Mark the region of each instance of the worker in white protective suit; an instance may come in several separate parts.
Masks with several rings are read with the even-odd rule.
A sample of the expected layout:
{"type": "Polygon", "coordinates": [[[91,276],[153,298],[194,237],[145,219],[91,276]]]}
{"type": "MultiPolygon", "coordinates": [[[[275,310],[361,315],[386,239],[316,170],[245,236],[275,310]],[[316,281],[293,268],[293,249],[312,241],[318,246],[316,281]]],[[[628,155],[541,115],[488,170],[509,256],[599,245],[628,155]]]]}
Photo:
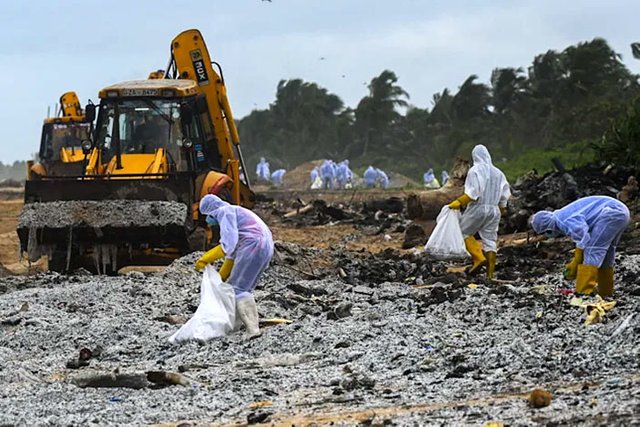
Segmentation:
{"type": "Polygon", "coordinates": [[[576,280],[576,292],[590,294],[597,288],[598,294],[603,297],[612,297],[614,288],[614,264],[616,248],[619,241],[630,220],[630,214],[626,205],[620,201],[606,196],[592,196],[579,199],[556,211],[540,211],[533,215],[530,220],[531,227],[537,233],[551,236],[568,235],[576,245],[574,257],[570,263],[566,266],[564,274],[567,279],[576,280]]]}
{"type": "Polygon", "coordinates": [[[230,204],[213,195],[205,195],[200,202],[200,212],[207,216],[207,224],[220,226],[220,244],[204,254],[195,264],[196,271],[202,270],[206,265],[214,262],[224,257],[225,259],[219,272],[223,280],[230,284],[234,288],[236,300],[236,310],[237,314],[244,325],[249,336],[259,335],[258,314],[253,292],[260,277],[269,264],[274,252],[274,245],[272,235],[266,224],[253,212],[243,207],[230,204]]]}
{"type": "Polygon", "coordinates": [[[487,277],[493,278],[496,261],[498,229],[500,218],[506,208],[508,200],[511,194],[509,185],[504,174],[492,164],[490,153],[484,145],[476,145],[472,151],[473,166],[468,172],[465,182],[464,194],[449,205],[449,209],[460,209],[466,205],[466,209],[461,218],[461,230],[465,239],[466,250],[472,255],[473,265],[466,271],[471,275],[477,274],[483,266],[487,266],[487,277]],[[473,237],[477,232],[480,236],[481,244],[473,237]]]}

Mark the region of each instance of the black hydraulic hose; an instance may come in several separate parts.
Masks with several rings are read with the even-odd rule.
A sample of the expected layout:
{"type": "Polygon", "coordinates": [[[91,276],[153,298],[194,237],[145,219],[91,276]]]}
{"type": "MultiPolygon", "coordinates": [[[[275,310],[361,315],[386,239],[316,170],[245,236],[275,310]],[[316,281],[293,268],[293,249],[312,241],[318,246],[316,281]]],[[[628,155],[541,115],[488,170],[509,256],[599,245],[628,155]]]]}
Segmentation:
{"type": "Polygon", "coordinates": [[[119,110],[117,102],[114,107],[114,118],[113,127],[114,125],[113,132],[113,139],[115,139],[116,159],[116,170],[123,169],[121,158],[121,147],[119,131],[119,110]]]}

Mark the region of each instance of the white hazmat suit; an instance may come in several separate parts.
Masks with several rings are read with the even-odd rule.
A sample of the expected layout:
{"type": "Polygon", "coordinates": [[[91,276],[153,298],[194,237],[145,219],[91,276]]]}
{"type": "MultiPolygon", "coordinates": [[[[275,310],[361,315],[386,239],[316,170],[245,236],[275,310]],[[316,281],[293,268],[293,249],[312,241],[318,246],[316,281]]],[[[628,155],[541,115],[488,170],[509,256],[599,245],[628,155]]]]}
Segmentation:
{"type": "Polygon", "coordinates": [[[497,248],[498,227],[501,215],[499,207],[504,209],[511,194],[509,184],[504,174],[492,164],[490,153],[484,145],[476,145],[472,151],[473,167],[469,170],[465,182],[465,192],[472,200],[463,214],[461,220],[461,229],[464,237],[472,236],[478,233],[482,243],[483,250],[487,252],[495,252],[497,248]]]}
{"type": "Polygon", "coordinates": [[[233,261],[233,266],[227,282],[234,288],[238,313],[250,336],[259,334],[257,309],[252,293],[260,277],[269,264],[274,252],[274,245],[272,235],[266,224],[253,212],[242,207],[230,204],[213,195],[205,195],[200,203],[200,211],[208,217],[208,223],[218,223],[220,228],[220,244],[225,257],[233,261]]]}

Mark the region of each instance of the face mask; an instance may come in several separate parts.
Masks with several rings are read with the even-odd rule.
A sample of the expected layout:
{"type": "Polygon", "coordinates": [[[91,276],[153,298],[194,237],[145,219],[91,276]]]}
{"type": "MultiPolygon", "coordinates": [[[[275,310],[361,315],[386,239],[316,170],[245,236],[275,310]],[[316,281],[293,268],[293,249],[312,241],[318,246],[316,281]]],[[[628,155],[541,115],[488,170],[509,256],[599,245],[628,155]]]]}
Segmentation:
{"type": "Polygon", "coordinates": [[[216,218],[210,215],[207,215],[206,220],[207,224],[211,226],[215,226],[218,225],[218,222],[216,218]]]}

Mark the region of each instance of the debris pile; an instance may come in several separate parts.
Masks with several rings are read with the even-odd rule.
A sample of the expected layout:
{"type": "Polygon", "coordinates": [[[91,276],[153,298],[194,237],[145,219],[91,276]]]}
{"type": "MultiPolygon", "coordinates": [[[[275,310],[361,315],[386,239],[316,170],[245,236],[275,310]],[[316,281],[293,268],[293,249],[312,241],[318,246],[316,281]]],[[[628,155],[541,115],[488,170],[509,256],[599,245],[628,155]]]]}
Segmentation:
{"type": "MultiPolygon", "coordinates": [[[[512,187],[512,197],[509,203],[508,210],[501,224],[500,234],[522,231],[527,230],[527,221],[530,215],[540,210],[551,209],[558,209],[579,198],[594,195],[603,195],[617,197],[630,178],[632,171],[622,167],[610,167],[605,169],[592,164],[568,171],[558,171],[549,173],[541,177],[533,171],[519,179],[512,187]]],[[[633,188],[629,188],[628,194],[635,195],[633,188]]]]}
{"type": "Polygon", "coordinates": [[[349,204],[339,203],[330,203],[320,199],[305,203],[299,199],[292,202],[272,202],[272,213],[279,217],[282,223],[298,227],[324,225],[331,223],[352,223],[362,226],[379,226],[378,234],[392,227],[403,226],[406,222],[404,215],[404,200],[398,197],[392,197],[381,200],[375,200],[366,202],[349,204]]]}
{"type": "Polygon", "coordinates": [[[0,279],[7,289],[0,300],[0,423],[28,424],[46,421],[52,424],[147,424],[185,421],[230,423],[261,419],[277,422],[292,414],[311,417],[324,412],[339,414],[357,409],[385,413],[401,424],[431,423],[466,424],[493,418],[509,424],[533,422],[541,414],[529,412],[528,392],[541,385],[553,392],[553,400],[543,413],[547,423],[631,422],[636,417],[640,340],[640,322],[631,315],[640,311],[640,302],[631,292],[640,286],[640,256],[620,255],[619,278],[623,278],[616,290],[617,304],[598,325],[584,326],[583,309],[570,305],[570,297],[558,291],[566,285],[560,277],[561,264],[555,261],[553,273],[502,284],[467,278],[461,273],[447,273],[448,264],[417,256],[345,254],[341,259],[331,250],[328,257],[336,257],[335,273],[313,281],[276,262],[266,273],[256,294],[261,319],[286,318],[293,322],[264,328],[262,337],[246,341],[240,332],[205,344],[168,345],[167,339],[179,326],[165,320],[171,316],[188,318],[198,305],[199,275],[192,270],[197,253],[176,261],[163,272],[146,275],[136,272],[117,277],[45,275],[0,279]],[[82,359],[87,366],[67,367],[68,360],[82,359]],[[422,275],[421,285],[410,277],[422,275]],[[386,272],[396,270],[393,281],[386,272]]]}

